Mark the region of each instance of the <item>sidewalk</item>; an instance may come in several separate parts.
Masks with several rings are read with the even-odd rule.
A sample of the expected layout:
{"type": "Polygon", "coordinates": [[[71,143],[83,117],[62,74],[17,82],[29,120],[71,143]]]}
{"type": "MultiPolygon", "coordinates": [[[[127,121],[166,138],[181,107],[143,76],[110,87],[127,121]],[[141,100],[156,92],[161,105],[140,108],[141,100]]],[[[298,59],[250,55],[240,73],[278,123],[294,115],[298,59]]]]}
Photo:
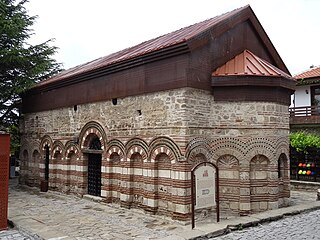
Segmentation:
{"type": "Polygon", "coordinates": [[[66,195],[55,192],[40,193],[38,189],[17,186],[17,181],[12,181],[10,185],[9,194],[9,219],[14,222],[17,228],[29,233],[35,237],[34,239],[49,239],[54,240],[63,239],[67,240],[72,239],[149,239],[175,240],[198,238],[203,239],[220,235],[224,233],[265,222],[279,219],[283,217],[311,210],[320,209],[320,201],[316,201],[316,192],[291,191],[292,198],[290,207],[273,210],[244,217],[240,217],[224,220],[218,223],[202,223],[196,222],[196,228],[191,231],[191,225],[185,225],[162,216],[155,216],[143,213],[141,210],[121,208],[115,204],[109,204],[101,203],[71,195],[66,195]]]}

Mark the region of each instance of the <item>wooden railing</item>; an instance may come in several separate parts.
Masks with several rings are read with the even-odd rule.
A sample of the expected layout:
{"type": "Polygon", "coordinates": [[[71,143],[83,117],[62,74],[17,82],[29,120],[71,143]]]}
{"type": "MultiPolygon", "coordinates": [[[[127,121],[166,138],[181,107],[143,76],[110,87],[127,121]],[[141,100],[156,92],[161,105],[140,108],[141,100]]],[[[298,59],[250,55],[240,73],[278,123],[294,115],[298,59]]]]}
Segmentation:
{"type": "Polygon", "coordinates": [[[298,117],[315,116],[320,116],[320,106],[303,106],[301,107],[295,107],[289,108],[290,116],[291,117],[298,117]]]}

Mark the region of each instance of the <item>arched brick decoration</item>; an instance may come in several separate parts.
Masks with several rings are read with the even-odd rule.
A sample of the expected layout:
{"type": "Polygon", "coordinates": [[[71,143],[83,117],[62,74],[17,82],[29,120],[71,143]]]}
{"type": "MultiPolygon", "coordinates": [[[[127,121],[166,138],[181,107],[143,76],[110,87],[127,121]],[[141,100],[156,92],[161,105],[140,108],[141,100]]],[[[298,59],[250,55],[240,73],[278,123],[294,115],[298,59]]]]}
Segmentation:
{"type": "Polygon", "coordinates": [[[215,160],[224,155],[229,154],[234,156],[238,159],[242,159],[245,154],[246,146],[247,148],[247,143],[244,142],[238,139],[232,137],[228,137],[224,138],[219,138],[212,141],[210,145],[211,152],[215,160]]]}
{"type": "Polygon", "coordinates": [[[141,139],[133,138],[135,139],[131,139],[125,146],[126,150],[127,161],[129,161],[131,160],[133,155],[136,154],[140,154],[143,160],[143,161],[147,161],[147,154],[148,148],[146,143],[141,139]]]}
{"type": "Polygon", "coordinates": [[[155,162],[156,159],[158,155],[163,154],[167,155],[171,162],[174,162],[176,159],[174,154],[171,149],[166,146],[159,146],[153,150],[151,155],[150,158],[151,162],[155,162]]]}
{"type": "Polygon", "coordinates": [[[105,150],[106,148],[106,142],[107,138],[105,132],[103,128],[99,123],[93,121],[88,123],[82,128],[82,129],[79,136],[79,142],[80,148],[81,150],[88,149],[89,147],[89,145],[92,139],[96,136],[99,138],[101,145],[101,150],[105,150]]]}
{"type": "Polygon", "coordinates": [[[283,138],[279,138],[276,143],[275,150],[276,148],[276,155],[275,153],[276,159],[278,159],[280,158],[280,155],[284,154],[288,160],[289,158],[289,139],[286,137],[281,137],[283,138]]]}
{"type": "MultiPolygon", "coordinates": [[[[32,152],[32,150],[30,146],[30,141],[26,140],[28,139],[22,138],[21,141],[20,154],[19,158],[22,159],[23,159],[23,153],[25,149],[28,153],[30,153],[32,152]]],[[[37,146],[39,146],[38,144],[37,146]]]]}
{"type": "Polygon", "coordinates": [[[112,155],[116,155],[115,154],[119,156],[119,160],[122,161],[124,161],[124,154],[123,150],[118,147],[120,146],[111,146],[107,149],[106,156],[107,161],[111,161],[112,159],[112,155]]]}
{"type": "Polygon", "coordinates": [[[179,161],[183,159],[183,157],[179,148],[174,142],[174,141],[167,137],[159,137],[152,140],[149,146],[149,158],[151,162],[154,162],[156,158],[157,155],[161,153],[164,153],[168,155],[171,162],[173,162],[177,160],[179,161]]]}
{"type": "Polygon", "coordinates": [[[68,141],[65,145],[64,149],[65,149],[64,155],[66,160],[66,158],[70,158],[70,153],[74,153],[76,155],[76,159],[79,160],[80,160],[81,154],[80,150],[77,144],[73,141],[68,141]]]}
{"type": "MultiPolygon", "coordinates": [[[[216,151],[212,150],[213,160],[214,158],[214,163],[218,163],[219,158],[220,159],[224,159],[226,155],[227,156],[232,156],[236,159],[241,159],[241,164],[244,165],[249,165],[249,161],[246,162],[246,159],[244,154],[243,156],[243,151],[239,151],[238,146],[238,145],[233,148],[231,144],[227,144],[224,148],[219,146],[220,147],[216,148],[216,151]]],[[[224,144],[226,143],[222,143],[220,144],[224,144]]]]}
{"type": "Polygon", "coordinates": [[[255,157],[257,155],[263,155],[267,157],[272,164],[276,166],[277,162],[277,160],[275,157],[275,150],[276,144],[268,139],[264,138],[254,138],[249,140],[246,144],[247,145],[246,150],[247,159],[251,159],[255,157]]]}
{"type": "Polygon", "coordinates": [[[250,165],[250,196],[251,212],[254,213],[263,211],[268,210],[269,196],[269,175],[270,173],[269,168],[270,160],[265,156],[261,155],[257,155],[252,158],[250,165]]]}
{"type": "MultiPolygon", "coordinates": [[[[39,146],[41,153],[41,155],[44,156],[45,154],[45,146],[48,146],[49,148],[49,153],[51,153],[53,144],[53,142],[50,136],[46,135],[43,137],[42,138],[40,144],[40,148],[39,146]]],[[[43,160],[43,157],[42,158],[43,160]]]]}
{"type": "Polygon", "coordinates": [[[219,171],[219,189],[220,205],[221,215],[238,215],[239,211],[240,189],[240,168],[238,159],[236,157],[228,154],[222,156],[217,160],[217,164],[219,171]]]}
{"type": "Polygon", "coordinates": [[[112,139],[107,143],[107,147],[106,156],[107,161],[110,161],[111,157],[111,155],[115,153],[119,155],[121,161],[124,161],[125,151],[125,147],[121,141],[117,139],[112,139]]]}
{"type": "Polygon", "coordinates": [[[201,154],[205,155],[209,160],[211,158],[210,149],[210,144],[209,140],[205,138],[197,137],[198,138],[193,138],[193,139],[189,141],[186,147],[186,159],[192,161],[193,161],[192,158],[201,153],[201,154]]]}
{"type": "Polygon", "coordinates": [[[35,150],[39,152],[41,155],[41,149],[39,148],[40,146],[40,141],[36,140],[33,140],[29,142],[28,146],[30,146],[30,153],[34,152],[35,150]]]}
{"type": "Polygon", "coordinates": [[[64,146],[61,141],[54,141],[52,148],[51,155],[53,159],[54,157],[54,153],[58,151],[62,156],[63,158],[64,152],[64,146]]]}
{"type": "Polygon", "coordinates": [[[204,149],[200,148],[197,148],[197,151],[194,151],[190,154],[188,159],[187,159],[189,171],[191,171],[194,166],[202,162],[209,161],[205,154],[208,152],[204,150],[202,154],[202,151],[200,151],[204,149]]]}
{"type": "MultiPolygon", "coordinates": [[[[227,154],[220,157],[217,162],[218,164],[219,170],[232,170],[239,171],[239,162],[237,158],[229,154],[227,154]]],[[[238,176],[233,175],[228,178],[239,178],[239,176],[238,176]]]]}

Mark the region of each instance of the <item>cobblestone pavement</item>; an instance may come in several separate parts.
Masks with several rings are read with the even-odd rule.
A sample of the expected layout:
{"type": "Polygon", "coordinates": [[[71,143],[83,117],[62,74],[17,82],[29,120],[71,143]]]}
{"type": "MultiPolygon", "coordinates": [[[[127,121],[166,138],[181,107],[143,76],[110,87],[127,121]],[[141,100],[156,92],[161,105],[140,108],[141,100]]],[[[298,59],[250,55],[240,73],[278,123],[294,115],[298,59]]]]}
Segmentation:
{"type": "Polygon", "coordinates": [[[3,240],[39,240],[42,239],[36,236],[31,235],[33,234],[29,234],[21,230],[13,229],[10,229],[6,230],[0,231],[0,239],[3,240]]]}
{"type": "Polygon", "coordinates": [[[170,231],[183,227],[183,226],[167,218],[160,216],[154,216],[144,213],[140,210],[120,208],[117,204],[108,204],[100,203],[70,195],[66,195],[53,192],[41,193],[36,189],[31,188],[25,189],[11,184],[9,191],[9,214],[10,220],[13,220],[15,224],[19,225],[20,220],[24,223],[28,222],[28,226],[32,228],[27,230],[31,232],[36,232],[41,236],[47,239],[124,239],[155,239],[164,238],[170,235],[170,231]]]}
{"type": "Polygon", "coordinates": [[[304,239],[308,240],[315,239],[320,239],[320,209],[312,212],[302,214],[289,217],[270,223],[244,229],[240,231],[236,231],[226,235],[218,237],[211,239],[218,240],[241,240],[239,239],[248,240],[270,240],[275,239],[280,240],[284,239],[293,240],[300,240],[304,239]]]}
{"type": "MultiPolygon", "coordinates": [[[[140,240],[145,239],[180,240],[193,238],[227,230],[229,225],[234,226],[256,221],[286,214],[303,212],[309,209],[320,209],[320,203],[316,200],[316,192],[291,191],[291,207],[273,210],[252,216],[224,219],[220,222],[197,222],[196,228],[192,230],[190,225],[184,225],[163,216],[156,216],[147,214],[140,210],[134,209],[125,209],[116,204],[109,204],[101,203],[71,195],[67,195],[56,192],[39,193],[39,189],[17,186],[17,179],[14,181],[10,181],[9,194],[9,219],[16,224],[16,228],[0,233],[0,239],[16,239],[37,240],[41,239],[58,240],[69,240],[74,239],[78,240],[91,239],[133,239],[140,240]]],[[[238,232],[234,232],[216,239],[308,239],[320,239],[320,227],[316,228],[317,222],[320,222],[320,210],[303,215],[299,215],[253,228],[249,228],[238,232]]]]}

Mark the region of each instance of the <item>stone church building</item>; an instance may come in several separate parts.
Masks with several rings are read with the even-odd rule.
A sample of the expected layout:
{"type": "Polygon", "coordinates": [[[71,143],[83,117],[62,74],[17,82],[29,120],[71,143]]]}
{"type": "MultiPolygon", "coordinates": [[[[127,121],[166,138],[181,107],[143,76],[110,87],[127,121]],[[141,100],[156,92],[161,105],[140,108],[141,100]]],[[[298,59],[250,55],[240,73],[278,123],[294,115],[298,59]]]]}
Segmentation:
{"type": "Polygon", "coordinates": [[[103,201],[117,203],[125,207],[136,207],[152,213],[166,215],[175,219],[188,220],[191,215],[191,169],[199,162],[209,161],[218,167],[218,188],[221,216],[249,214],[285,206],[289,200],[289,116],[288,109],[295,82],[249,5],[181,29],[65,71],[38,84],[23,95],[21,127],[22,138],[20,183],[39,187],[47,183],[50,190],[73,194],[99,196],[103,201]]]}

